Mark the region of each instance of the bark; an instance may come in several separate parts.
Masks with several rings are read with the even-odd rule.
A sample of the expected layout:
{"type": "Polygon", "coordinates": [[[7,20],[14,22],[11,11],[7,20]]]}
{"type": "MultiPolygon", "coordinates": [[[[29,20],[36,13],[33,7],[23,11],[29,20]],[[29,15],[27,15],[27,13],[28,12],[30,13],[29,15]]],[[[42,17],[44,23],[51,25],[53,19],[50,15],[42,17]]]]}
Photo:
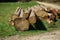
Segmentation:
{"type": "Polygon", "coordinates": [[[36,17],[34,11],[32,10],[28,20],[30,20],[28,21],[32,24],[36,23],[36,17]]]}
{"type": "Polygon", "coordinates": [[[24,10],[22,8],[21,10],[21,14],[20,12],[19,18],[24,18],[23,15],[24,14],[24,10]]]}
{"type": "Polygon", "coordinates": [[[42,21],[42,19],[46,19],[48,15],[47,12],[39,10],[36,12],[37,17],[38,16],[42,21]]]}
{"type": "Polygon", "coordinates": [[[30,8],[28,8],[24,10],[24,14],[23,15],[26,20],[29,16],[30,14],[30,8]]]}

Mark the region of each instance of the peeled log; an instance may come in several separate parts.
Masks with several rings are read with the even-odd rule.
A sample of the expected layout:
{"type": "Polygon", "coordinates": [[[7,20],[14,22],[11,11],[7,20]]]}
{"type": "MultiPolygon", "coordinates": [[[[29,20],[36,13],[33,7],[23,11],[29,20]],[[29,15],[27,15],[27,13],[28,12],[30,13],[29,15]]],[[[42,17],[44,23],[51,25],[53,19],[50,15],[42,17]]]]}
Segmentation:
{"type": "Polygon", "coordinates": [[[29,28],[29,24],[28,20],[19,18],[18,18],[14,20],[14,25],[16,29],[16,30],[21,31],[28,30],[29,28]]]}
{"type": "Polygon", "coordinates": [[[36,17],[34,11],[32,10],[30,15],[29,18],[29,22],[32,24],[36,23],[36,17]]]}

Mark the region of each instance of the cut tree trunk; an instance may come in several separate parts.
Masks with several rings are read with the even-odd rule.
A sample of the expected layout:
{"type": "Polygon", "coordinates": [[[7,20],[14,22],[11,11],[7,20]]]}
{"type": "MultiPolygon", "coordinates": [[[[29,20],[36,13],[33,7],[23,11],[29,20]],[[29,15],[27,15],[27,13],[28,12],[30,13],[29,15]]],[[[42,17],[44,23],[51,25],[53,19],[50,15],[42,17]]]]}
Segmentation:
{"type": "Polygon", "coordinates": [[[46,19],[48,16],[47,12],[39,10],[36,12],[36,16],[38,16],[40,20],[46,19]]]}
{"type": "Polygon", "coordinates": [[[14,14],[18,16],[19,16],[21,12],[21,8],[19,7],[18,6],[14,14]]]}
{"type": "Polygon", "coordinates": [[[29,16],[30,12],[30,8],[28,8],[24,10],[24,15],[23,13],[24,19],[27,19],[29,16]]]}
{"type": "Polygon", "coordinates": [[[14,25],[16,29],[16,30],[21,31],[28,30],[29,28],[29,24],[28,20],[19,18],[18,18],[14,20],[14,25]]]}
{"type": "Polygon", "coordinates": [[[25,10],[21,9],[21,14],[20,12],[19,18],[21,18],[26,19],[29,15],[28,14],[30,13],[26,12],[28,10],[25,10]]]}
{"type": "Polygon", "coordinates": [[[24,11],[25,10],[21,9],[21,14],[20,12],[19,18],[24,18],[23,13],[24,15],[24,11]]]}
{"type": "Polygon", "coordinates": [[[58,17],[60,20],[60,10],[58,10],[57,15],[58,13],[58,17]]]}
{"type": "Polygon", "coordinates": [[[12,14],[10,19],[9,17],[9,21],[8,21],[10,25],[14,26],[14,20],[19,17],[15,14],[13,14],[12,14]]]}
{"type": "Polygon", "coordinates": [[[32,24],[36,23],[36,17],[34,11],[32,10],[28,19],[31,24],[32,24]]]}

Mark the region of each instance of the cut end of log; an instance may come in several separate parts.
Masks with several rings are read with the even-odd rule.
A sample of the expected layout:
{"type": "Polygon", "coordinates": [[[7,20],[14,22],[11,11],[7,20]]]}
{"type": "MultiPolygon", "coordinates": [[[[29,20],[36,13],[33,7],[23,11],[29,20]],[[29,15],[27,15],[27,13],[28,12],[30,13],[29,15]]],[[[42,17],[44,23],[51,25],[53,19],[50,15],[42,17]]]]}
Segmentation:
{"type": "Polygon", "coordinates": [[[12,21],[10,21],[9,24],[13,26],[14,26],[14,22],[12,21]]]}
{"type": "Polygon", "coordinates": [[[28,30],[29,28],[29,24],[28,20],[19,18],[18,18],[14,20],[14,25],[16,29],[16,30],[21,31],[28,30]]]}
{"type": "Polygon", "coordinates": [[[54,25],[54,22],[51,20],[48,19],[46,20],[48,24],[53,25],[54,25]]]}

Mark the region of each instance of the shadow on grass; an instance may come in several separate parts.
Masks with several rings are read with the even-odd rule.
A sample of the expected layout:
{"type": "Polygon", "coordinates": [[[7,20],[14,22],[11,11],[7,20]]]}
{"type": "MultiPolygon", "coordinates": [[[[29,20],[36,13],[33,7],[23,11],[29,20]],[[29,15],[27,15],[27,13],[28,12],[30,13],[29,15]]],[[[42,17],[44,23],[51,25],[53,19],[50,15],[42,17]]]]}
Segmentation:
{"type": "Polygon", "coordinates": [[[30,27],[29,30],[47,30],[47,29],[42,21],[43,20],[40,20],[36,15],[37,22],[36,23],[32,25],[30,23],[30,27]]]}

